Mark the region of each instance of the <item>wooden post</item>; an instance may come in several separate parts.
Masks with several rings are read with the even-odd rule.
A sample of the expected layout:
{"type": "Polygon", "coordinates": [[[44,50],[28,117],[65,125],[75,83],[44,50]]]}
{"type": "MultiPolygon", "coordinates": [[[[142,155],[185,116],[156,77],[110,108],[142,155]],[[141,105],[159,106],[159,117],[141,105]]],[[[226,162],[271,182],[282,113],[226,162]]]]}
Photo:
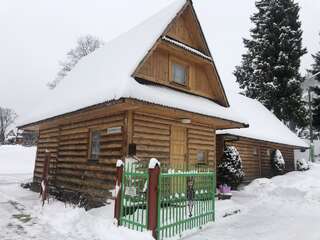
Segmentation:
{"type": "Polygon", "coordinates": [[[157,238],[157,234],[156,229],[157,231],[158,217],[158,187],[160,170],[159,163],[154,166],[150,166],[151,164],[149,166],[149,176],[148,197],[148,230],[152,230],[152,234],[155,239],[157,238]]]}
{"type": "Polygon", "coordinates": [[[123,172],[123,162],[120,160],[117,161],[116,169],[116,173],[115,188],[115,199],[114,214],[114,218],[117,219],[117,224],[118,226],[120,222],[121,204],[121,188],[123,172]]]}
{"type": "Polygon", "coordinates": [[[50,154],[50,153],[47,149],[45,152],[45,158],[42,175],[40,190],[40,194],[42,202],[42,205],[44,205],[46,199],[47,201],[48,197],[48,192],[49,172],[50,154]]]}

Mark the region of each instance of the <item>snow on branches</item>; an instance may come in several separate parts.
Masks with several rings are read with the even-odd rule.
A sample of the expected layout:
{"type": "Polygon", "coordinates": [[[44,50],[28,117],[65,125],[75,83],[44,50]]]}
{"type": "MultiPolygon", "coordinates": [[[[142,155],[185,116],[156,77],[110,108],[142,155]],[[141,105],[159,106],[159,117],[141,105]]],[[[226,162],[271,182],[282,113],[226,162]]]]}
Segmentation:
{"type": "Polygon", "coordinates": [[[277,149],[273,152],[272,161],[272,165],[274,172],[274,174],[279,175],[279,174],[283,174],[285,169],[285,162],[283,157],[281,151],[277,149]]]}
{"type": "Polygon", "coordinates": [[[242,161],[239,153],[236,148],[237,147],[231,146],[226,146],[225,150],[224,151],[222,162],[219,164],[217,172],[218,182],[219,186],[221,184],[226,184],[230,186],[234,189],[236,189],[241,182],[245,174],[242,165],[242,161]]]}
{"type": "Polygon", "coordinates": [[[52,82],[50,82],[47,84],[50,89],[54,89],[64,77],[66,77],[68,73],[72,70],[79,61],[83,57],[88,55],[96,50],[96,49],[101,47],[104,43],[104,42],[95,37],[90,35],[85,35],[87,36],[80,37],[77,41],[77,46],[69,51],[67,54],[67,60],[65,61],[60,62],[61,69],[58,72],[55,78],[52,82]]]}

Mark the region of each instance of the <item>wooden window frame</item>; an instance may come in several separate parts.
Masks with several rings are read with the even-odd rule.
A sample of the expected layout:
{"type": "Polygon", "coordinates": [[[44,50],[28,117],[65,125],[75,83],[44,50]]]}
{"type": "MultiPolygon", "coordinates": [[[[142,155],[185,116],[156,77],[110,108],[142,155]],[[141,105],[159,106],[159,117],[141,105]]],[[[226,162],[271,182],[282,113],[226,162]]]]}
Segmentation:
{"type": "Polygon", "coordinates": [[[254,146],[253,145],[252,152],[253,156],[258,156],[259,155],[258,151],[258,147],[254,146]]]}
{"type": "Polygon", "coordinates": [[[90,128],[89,131],[89,140],[88,145],[89,143],[88,152],[88,156],[87,156],[89,164],[90,163],[98,163],[100,158],[101,148],[101,137],[102,129],[98,128],[90,128]],[[92,159],[92,134],[95,132],[99,132],[100,134],[100,140],[99,144],[100,144],[99,154],[97,159],[92,159]]]}
{"type": "Polygon", "coordinates": [[[198,165],[207,165],[208,163],[208,150],[197,150],[196,157],[196,161],[198,165]],[[199,161],[198,158],[198,154],[199,152],[203,152],[204,153],[204,157],[205,157],[204,161],[199,161]]]}
{"type": "Polygon", "coordinates": [[[169,81],[172,85],[187,89],[189,89],[190,75],[190,64],[184,61],[172,56],[169,56],[169,81]],[[186,82],[185,84],[181,84],[175,81],[174,82],[173,75],[174,73],[173,64],[176,64],[181,66],[185,68],[186,72],[186,82]]]}
{"type": "Polygon", "coordinates": [[[266,153],[267,157],[271,157],[272,153],[273,150],[268,148],[266,151],[266,153]]]}

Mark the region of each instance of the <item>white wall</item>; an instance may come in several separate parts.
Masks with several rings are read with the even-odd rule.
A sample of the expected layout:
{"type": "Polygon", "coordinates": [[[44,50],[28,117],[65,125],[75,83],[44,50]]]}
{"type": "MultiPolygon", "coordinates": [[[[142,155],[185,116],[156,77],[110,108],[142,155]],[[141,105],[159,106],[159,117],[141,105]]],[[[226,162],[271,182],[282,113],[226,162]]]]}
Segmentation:
{"type": "MultiPolygon", "coordinates": [[[[304,158],[305,160],[309,160],[309,150],[304,151],[306,152],[302,152],[299,150],[295,150],[294,153],[295,163],[297,159],[301,159],[304,158]]],[[[314,140],[314,149],[315,159],[319,161],[320,161],[320,140],[316,140],[315,142],[314,140]]],[[[304,140],[309,144],[310,141],[308,140],[304,140]]]]}

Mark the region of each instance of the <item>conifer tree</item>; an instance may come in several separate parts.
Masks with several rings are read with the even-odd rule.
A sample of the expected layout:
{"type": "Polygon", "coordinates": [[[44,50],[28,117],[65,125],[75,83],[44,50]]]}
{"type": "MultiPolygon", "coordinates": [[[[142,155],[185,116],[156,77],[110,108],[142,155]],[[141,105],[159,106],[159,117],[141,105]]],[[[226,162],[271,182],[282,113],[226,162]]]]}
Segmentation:
{"type": "MultiPolygon", "coordinates": [[[[315,96],[313,100],[313,125],[319,132],[320,130],[320,75],[317,75],[315,78],[316,82],[315,87],[314,85],[313,90],[315,94],[315,96]]],[[[311,70],[308,71],[313,75],[318,73],[319,71],[320,73],[320,51],[314,55],[312,55],[314,60],[314,62],[311,67],[311,70]]]]}
{"type": "Polygon", "coordinates": [[[292,127],[306,125],[306,114],[302,97],[302,91],[301,86],[303,79],[299,73],[300,62],[300,58],[306,53],[306,49],[302,47],[302,36],[301,23],[299,20],[299,5],[292,0],[257,0],[256,3],[257,12],[251,17],[254,27],[250,30],[251,34],[251,39],[244,39],[244,44],[247,51],[242,57],[241,65],[236,67],[234,74],[238,83],[246,96],[259,100],[281,120],[292,127]]]}
{"type": "Polygon", "coordinates": [[[224,150],[223,157],[223,158],[217,169],[217,176],[218,184],[226,184],[234,189],[236,189],[243,179],[243,178],[245,174],[242,165],[242,161],[239,153],[236,148],[237,147],[231,146],[226,146],[224,150]]]}

